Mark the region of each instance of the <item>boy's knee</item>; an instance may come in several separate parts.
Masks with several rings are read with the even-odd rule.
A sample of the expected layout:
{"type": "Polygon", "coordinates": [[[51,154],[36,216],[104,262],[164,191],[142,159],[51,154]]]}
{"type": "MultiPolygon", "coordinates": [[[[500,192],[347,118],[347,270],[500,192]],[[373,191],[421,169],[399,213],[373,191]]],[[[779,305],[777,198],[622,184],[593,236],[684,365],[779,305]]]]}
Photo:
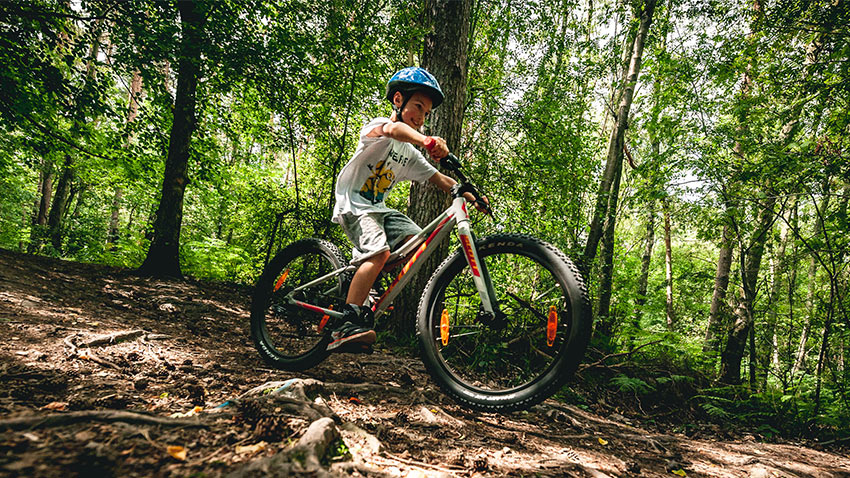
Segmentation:
{"type": "Polygon", "coordinates": [[[386,250],[376,256],[376,257],[380,262],[381,266],[382,265],[387,262],[391,254],[390,250],[386,250]]]}
{"type": "Polygon", "coordinates": [[[364,262],[369,262],[377,266],[382,267],[386,263],[389,258],[391,254],[389,250],[385,250],[370,257],[364,262]]]}

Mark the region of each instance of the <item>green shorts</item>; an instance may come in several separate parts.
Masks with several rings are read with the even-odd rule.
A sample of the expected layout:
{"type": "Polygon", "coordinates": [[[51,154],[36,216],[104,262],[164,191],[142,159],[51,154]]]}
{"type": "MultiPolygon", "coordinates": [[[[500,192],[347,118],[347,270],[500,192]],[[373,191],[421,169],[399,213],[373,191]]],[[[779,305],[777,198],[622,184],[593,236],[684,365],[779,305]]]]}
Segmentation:
{"type": "Polygon", "coordinates": [[[387,251],[391,251],[402,245],[405,238],[409,236],[418,234],[422,229],[409,218],[398,211],[387,211],[389,212],[370,213],[362,215],[343,214],[341,224],[346,235],[354,245],[351,264],[356,265],[377,254],[387,251]]]}

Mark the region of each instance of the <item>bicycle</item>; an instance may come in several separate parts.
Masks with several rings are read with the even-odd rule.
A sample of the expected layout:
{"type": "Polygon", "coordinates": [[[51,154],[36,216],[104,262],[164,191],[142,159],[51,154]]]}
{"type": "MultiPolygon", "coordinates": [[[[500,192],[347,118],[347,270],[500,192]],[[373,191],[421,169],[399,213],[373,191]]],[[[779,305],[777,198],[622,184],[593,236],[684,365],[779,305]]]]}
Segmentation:
{"type": "MultiPolygon", "coordinates": [[[[498,234],[478,239],[473,236],[464,193],[469,192],[480,201],[477,190],[462,173],[459,160],[451,154],[440,161],[443,167],[455,172],[460,181],[452,190],[452,204],[417,235],[392,252],[388,263],[407,261],[392,283],[371,305],[376,318],[382,315],[440,242],[456,228],[462,246],[443,261],[428,281],[418,307],[417,330],[422,358],[429,373],[445,393],[463,405],[483,411],[507,411],[527,408],[553,395],[573,375],[585,352],[590,335],[591,315],[584,282],[575,264],[559,249],[535,237],[518,234],[498,234]]],[[[251,305],[251,336],[262,358],[271,365],[292,372],[314,367],[328,356],[329,332],[341,318],[349,280],[357,266],[348,264],[336,246],[326,240],[311,238],[300,240],[284,248],[268,263],[257,283],[251,305]]]]}

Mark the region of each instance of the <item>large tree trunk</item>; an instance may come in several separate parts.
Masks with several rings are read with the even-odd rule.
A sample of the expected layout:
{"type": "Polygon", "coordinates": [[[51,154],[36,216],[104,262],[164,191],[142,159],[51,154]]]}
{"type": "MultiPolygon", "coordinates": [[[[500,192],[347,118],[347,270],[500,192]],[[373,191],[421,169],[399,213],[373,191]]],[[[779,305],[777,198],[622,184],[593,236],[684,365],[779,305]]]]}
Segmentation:
{"type": "MultiPolygon", "coordinates": [[[[461,129],[465,107],[468,59],[468,40],[471,16],[471,0],[427,0],[425,7],[425,17],[432,22],[432,30],[425,38],[421,64],[437,78],[445,95],[445,100],[430,116],[429,134],[444,138],[450,150],[456,151],[460,144],[461,129]]],[[[417,276],[412,279],[396,303],[395,328],[408,332],[412,330],[419,299],[428,278],[447,254],[448,242],[437,245],[438,249],[429,259],[417,276]]],[[[425,225],[451,204],[451,197],[430,183],[421,184],[415,183],[411,185],[408,214],[416,224],[425,225]]]]}
{"type": "Polygon", "coordinates": [[[610,337],[614,327],[613,320],[610,316],[610,304],[613,280],[613,258],[619,189],[625,145],[625,132],[628,127],[629,112],[632,104],[635,87],[640,70],[643,50],[655,7],[655,0],[647,0],[640,13],[640,23],[632,45],[631,58],[625,78],[620,88],[618,113],[610,138],[605,171],[602,178],[582,264],[585,269],[589,269],[595,258],[600,240],[603,244],[603,261],[600,277],[599,299],[597,311],[598,320],[597,333],[602,336],[610,337]]]}
{"type": "Polygon", "coordinates": [[[160,200],[154,223],[153,240],[139,272],[145,275],[182,277],[179,256],[179,241],[182,222],[182,212],[185,189],[188,182],[188,165],[191,137],[196,127],[195,107],[196,103],[196,89],[200,75],[201,49],[201,30],[204,17],[195,2],[187,1],[178,1],[178,7],[180,15],[182,36],[180,46],[180,57],[178,62],[177,87],[174,109],[174,115],[165,167],[160,200]]]}
{"type": "Polygon", "coordinates": [[[601,180],[582,262],[584,268],[589,269],[596,256],[599,243],[603,234],[603,222],[606,217],[612,217],[611,206],[616,213],[617,198],[612,189],[613,184],[618,178],[622,168],[625,140],[625,132],[628,126],[628,119],[636,84],[640,70],[644,46],[656,4],[656,0],[646,0],[640,15],[640,22],[638,30],[632,49],[631,59],[626,77],[622,89],[623,93],[620,98],[616,121],[610,137],[605,171],[601,180]]]}

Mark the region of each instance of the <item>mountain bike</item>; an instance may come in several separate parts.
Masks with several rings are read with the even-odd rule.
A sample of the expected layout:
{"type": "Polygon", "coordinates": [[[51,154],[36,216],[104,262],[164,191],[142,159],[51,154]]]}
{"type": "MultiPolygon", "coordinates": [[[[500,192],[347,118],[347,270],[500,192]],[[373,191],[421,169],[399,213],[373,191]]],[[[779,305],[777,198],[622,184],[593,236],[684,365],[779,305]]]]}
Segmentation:
{"type": "MultiPolygon", "coordinates": [[[[473,234],[464,193],[469,192],[480,202],[478,190],[463,174],[457,157],[450,155],[440,161],[444,169],[454,171],[460,182],[452,188],[452,205],[391,254],[388,264],[401,260],[404,265],[390,285],[370,299],[374,317],[381,317],[443,239],[456,230],[461,246],[440,264],[428,281],[418,306],[417,331],[421,357],[429,373],[444,392],[465,406],[484,411],[507,411],[527,408],[551,396],[573,375],[585,352],[591,329],[591,315],[584,282],[575,264],[555,246],[525,234],[497,234],[478,239],[473,234]]],[[[323,239],[309,238],[289,244],[268,263],[257,283],[251,305],[251,335],[262,358],[272,366],[297,372],[316,365],[329,355],[330,330],[341,322],[348,284],[357,266],[348,263],[335,245],[323,239]]]]}

